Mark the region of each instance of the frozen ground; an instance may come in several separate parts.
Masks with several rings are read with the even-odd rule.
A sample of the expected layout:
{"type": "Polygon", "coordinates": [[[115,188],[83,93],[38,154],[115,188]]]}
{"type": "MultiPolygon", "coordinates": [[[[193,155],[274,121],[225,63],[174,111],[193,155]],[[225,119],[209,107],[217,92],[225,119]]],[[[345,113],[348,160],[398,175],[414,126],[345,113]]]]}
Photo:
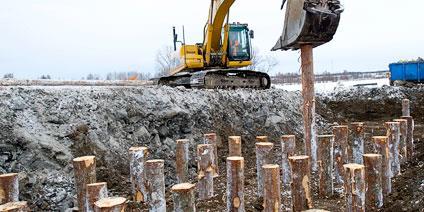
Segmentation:
{"type": "MultiPolygon", "coordinates": [[[[321,94],[326,94],[347,89],[354,87],[359,84],[370,84],[377,83],[377,85],[371,85],[366,87],[381,87],[385,85],[389,85],[389,81],[388,77],[383,79],[368,79],[360,80],[342,81],[336,82],[316,83],[315,86],[315,92],[321,94]]],[[[283,89],[289,91],[300,91],[301,89],[301,84],[276,84],[275,83],[274,88],[279,89],[283,89]]]]}

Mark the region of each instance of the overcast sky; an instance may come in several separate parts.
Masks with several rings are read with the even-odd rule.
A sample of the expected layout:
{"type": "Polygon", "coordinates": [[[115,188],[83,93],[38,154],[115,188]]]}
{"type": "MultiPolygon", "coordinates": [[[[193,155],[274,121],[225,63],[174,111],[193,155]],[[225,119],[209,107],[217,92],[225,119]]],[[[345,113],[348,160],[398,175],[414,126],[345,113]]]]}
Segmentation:
{"type": "MultiPolygon", "coordinates": [[[[160,48],[172,44],[172,26],[180,27],[185,24],[187,43],[201,42],[203,27],[207,19],[207,14],[210,0],[157,0],[153,1],[141,0],[1,0],[0,11],[0,74],[13,73],[19,78],[36,78],[43,74],[51,74],[54,78],[71,79],[79,79],[89,73],[104,75],[109,72],[118,71],[134,71],[151,72],[155,70],[155,55],[160,48]]],[[[367,71],[387,69],[389,63],[404,59],[413,59],[424,56],[424,0],[341,0],[345,7],[337,34],[332,42],[315,50],[315,71],[319,73],[326,71],[367,71]]],[[[281,0],[237,0],[231,10],[231,21],[248,23],[255,32],[254,46],[260,49],[260,53],[274,55],[279,61],[279,66],[272,72],[299,72],[299,52],[269,52],[283,30],[283,13],[280,9],[281,0]]]]}

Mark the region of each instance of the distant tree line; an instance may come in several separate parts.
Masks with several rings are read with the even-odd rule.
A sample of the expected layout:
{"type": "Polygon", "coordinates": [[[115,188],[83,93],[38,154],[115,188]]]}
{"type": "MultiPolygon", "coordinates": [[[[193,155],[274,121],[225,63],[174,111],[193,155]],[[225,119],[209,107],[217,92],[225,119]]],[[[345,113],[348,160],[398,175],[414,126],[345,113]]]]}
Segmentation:
{"type": "MultiPolygon", "coordinates": [[[[316,74],[315,77],[315,82],[319,83],[322,82],[333,82],[349,80],[366,79],[378,79],[387,78],[388,71],[361,72],[350,72],[346,70],[345,71],[338,73],[334,73],[324,72],[321,74],[316,74]]],[[[301,81],[301,77],[300,73],[279,73],[272,77],[272,79],[273,83],[288,84],[293,84],[300,83],[301,81]]]]}

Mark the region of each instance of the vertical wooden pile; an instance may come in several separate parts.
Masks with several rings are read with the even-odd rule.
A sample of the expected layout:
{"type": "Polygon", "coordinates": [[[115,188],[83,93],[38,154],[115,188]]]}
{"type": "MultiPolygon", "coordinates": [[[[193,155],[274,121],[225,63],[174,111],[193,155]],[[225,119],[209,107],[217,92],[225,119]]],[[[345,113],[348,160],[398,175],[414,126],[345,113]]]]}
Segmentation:
{"type": "Polygon", "coordinates": [[[403,116],[400,118],[408,120],[407,121],[407,136],[406,134],[407,139],[406,143],[407,149],[407,160],[409,160],[409,161],[413,158],[414,154],[414,140],[413,136],[414,132],[414,121],[412,117],[410,116],[403,116]]]}
{"type": "Polygon", "coordinates": [[[364,139],[365,141],[364,134],[364,123],[360,122],[354,122],[356,123],[352,123],[352,139],[350,145],[349,144],[350,149],[349,153],[350,157],[349,161],[352,163],[363,164],[364,145],[364,139]]]}
{"type": "Polygon", "coordinates": [[[227,157],[227,188],[226,192],[227,200],[227,211],[241,212],[245,212],[244,193],[244,157],[227,157]]]}
{"type": "Polygon", "coordinates": [[[318,169],[319,177],[319,194],[325,197],[329,197],[333,195],[333,153],[334,135],[319,135],[318,138],[318,165],[319,171],[318,169]]]}
{"type": "Polygon", "coordinates": [[[232,157],[237,157],[235,156],[241,157],[242,155],[242,141],[240,136],[231,136],[228,138],[229,152],[229,156],[232,157]]]}
{"type": "Polygon", "coordinates": [[[203,200],[211,198],[214,194],[213,183],[213,178],[216,172],[215,171],[214,163],[215,159],[214,152],[214,145],[210,144],[201,144],[203,145],[198,145],[197,149],[198,175],[198,182],[197,187],[199,195],[199,200],[203,200]]]}
{"type": "Polygon", "coordinates": [[[291,166],[292,180],[291,186],[292,196],[292,211],[296,212],[298,211],[302,211],[313,208],[313,203],[311,191],[310,186],[310,178],[311,174],[310,165],[310,156],[293,156],[288,158],[291,166]]]}
{"type": "Polygon", "coordinates": [[[264,174],[264,201],[263,205],[264,207],[264,212],[278,212],[282,211],[281,206],[280,182],[280,169],[279,165],[272,164],[268,164],[263,166],[264,174]]]}
{"type": "Polygon", "coordinates": [[[166,211],[165,187],[164,170],[164,160],[149,160],[145,162],[145,186],[147,192],[147,196],[149,211],[166,211]]]}
{"type": "Polygon", "coordinates": [[[195,198],[194,193],[195,186],[194,184],[186,183],[181,183],[183,184],[178,184],[173,186],[171,189],[173,194],[174,206],[174,211],[177,212],[195,212],[196,210],[195,198]]]}
{"type": "Polygon", "coordinates": [[[214,177],[218,177],[219,176],[218,153],[217,146],[218,148],[217,137],[216,133],[210,133],[208,134],[204,134],[204,138],[205,142],[204,144],[209,144],[213,145],[214,149],[213,156],[214,154],[213,168],[214,166],[214,177]]]}
{"type": "Polygon", "coordinates": [[[395,122],[399,122],[400,126],[400,135],[399,150],[399,154],[400,162],[403,163],[407,161],[407,138],[408,124],[408,120],[404,119],[396,119],[392,120],[395,122]]]}
{"type": "Polygon", "coordinates": [[[335,181],[338,187],[339,186],[343,186],[343,182],[344,170],[343,165],[348,163],[348,132],[349,134],[348,126],[342,125],[344,126],[334,126],[333,128],[334,142],[334,169],[335,181]]]}
{"type": "Polygon", "coordinates": [[[77,195],[77,199],[79,211],[88,211],[87,187],[87,184],[95,183],[96,181],[96,167],[95,156],[83,156],[85,157],[81,157],[73,159],[74,174],[75,180],[76,191],[77,195]]]}
{"type": "Polygon", "coordinates": [[[87,193],[88,207],[88,211],[91,212],[95,210],[95,202],[108,197],[107,183],[105,182],[99,182],[101,183],[97,183],[87,184],[87,193]]]}
{"type": "Polygon", "coordinates": [[[364,165],[356,164],[344,164],[345,172],[345,177],[344,181],[345,187],[346,211],[365,211],[365,169],[364,165]]]}
{"type": "Polygon", "coordinates": [[[390,165],[391,167],[390,160],[390,150],[387,136],[375,136],[372,138],[374,145],[375,150],[378,154],[382,155],[382,187],[383,195],[386,196],[391,193],[391,170],[390,165]]]}
{"type": "Polygon", "coordinates": [[[382,176],[382,170],[383,159],[382,155],[378,154],[365,154],[364,157],[365,173],[366,189],[365,187],[366,193],[366,207],[367,211],[378,211],[383,205],[383,199],[382,176]]]}
{"type": "Polygon", "coordinates": [[[9,174],[4,174],[0,175],[0,205],[5,204],[11,202],[15,202],[19,201],[19,181],[18,174],[16,173],[7,173],[9,174]]]}
{"type": "Polygon", "coordinates": [[[129,149],[130,163],[130,174],[131,190],[134,202],[145,202],[147,201],[146,196],[146,189],[144,183],[144,175],[145,163],[147,159],[148,155],[148,148],[144,147],[132,147],[129,149]]]}
{"type": "Polygon", "coordinates": [[[176,172],[177,182],[181,184],[182,183],[188,182],[188,171],[189,151],[189,140],[186,139],[176,140],[176,172]]]}
{"type": "Polygon", "coordinates": [[[257,193],[258,197],[263,197],[264,182],[263,173],[263,165],[265,165],[271,163],[271,158],[273,146],[274,146],[273,143],[265,142],[259,142],[257,143],[256,144],[256,158],[257,178],[257,187],[258,185],[257,193]]]}
{"type": "Polygon", "coordinates": [[[282,171],[282,190],[283,188],[282,197],[282,201],[285,208],[287,208],[291,207],[291,185],[290,187],[291,181],[291,170],[289,161],[289,157],[295,156],[296,150],[296,145],[295,136],[293,135],[285,135],[281,137],[282,160],[282,165],[281,163],[282,171]]]}
{"type": "Polygon", "coordinates": [[[387,130],[387,134],[390,151],[391,172],[393,177],[401,174],[400,164],[399,155],[400,132],[400,124],[397,122],[386,122],[385,125],[387,130]]]}

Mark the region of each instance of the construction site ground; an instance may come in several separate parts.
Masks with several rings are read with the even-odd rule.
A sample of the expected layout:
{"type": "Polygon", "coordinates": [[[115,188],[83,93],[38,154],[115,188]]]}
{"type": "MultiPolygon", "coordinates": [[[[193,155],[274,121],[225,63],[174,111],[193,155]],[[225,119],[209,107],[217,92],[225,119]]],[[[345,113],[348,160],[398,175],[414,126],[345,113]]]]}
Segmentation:
{"type": "MultiPolygon", "coordinates": [[[[256,198],[256,161],[254,148],[255,136],[267,135],[274,144],[274,163],[281,164],[280,142],[279,137],[286,134],[295,134],[297,139],[298,155],[303,153],[302,131],[301,96],[300,92],[289,92],[278,88],[264,91],[240,90],[193,90],[178,88],[144,86],[141,87],[0,87],[0,169],[0,173],[18,172],[20,179],[20,199],[27,201],[35,211],[64,211],[74,207],[75,195],[73,180],[72,158],[87,155],[95,155],[97,164],[97,180],[107,182],[110,195],[130,198],[128,150],[131,146],[149,146],[151,159],[165,159],[165,168],[168,210],[172,210],[172,198],[169,187],[176,183],[175,174],[175,165],[174,140],[184,138],[190,139],[191,160],[189,165],[190,179],[196,183],[195,145],[201,143],[203,134],[213,131],[218,134],[222,144],[219,150],[219,160],[220,176],[214,180],[215,197],[209,200],[197,202],[198,211],[226,211],[226,174],[225,159],[228,153],[226,139],[230,135],[241,135],[243,140],[243,155],[245,159],[245,201],[246,211],[261,211],[261,201],[256,198]]],[[[424,146],[422,142],[424,135],[423,121],[424,103],[424,88],[402,88],[385,86],[378,88],[352,88],[317,96],[317,126],[319,134],[329,134],[333,125],[361,121],[366,123],[366,152],[372,152],[371,135],[384,135],[383,123],[401,117],[401,101],[405,98],[411,99],[411,109],[415,122],[416,157],[412,161],[402,165],[402,175],[393,179],[393,193],[384,199],[384,207],[381,211],[421,211],[424,206],[424,146]]],[[[315,192],[314,197],[315,208],[340,211],[344,208],[344,197],[337,193],[331,197],[319,197],[315,192]]],[[[130,203],[128,209],[147,211],[146,205],[130,203]]]]}

